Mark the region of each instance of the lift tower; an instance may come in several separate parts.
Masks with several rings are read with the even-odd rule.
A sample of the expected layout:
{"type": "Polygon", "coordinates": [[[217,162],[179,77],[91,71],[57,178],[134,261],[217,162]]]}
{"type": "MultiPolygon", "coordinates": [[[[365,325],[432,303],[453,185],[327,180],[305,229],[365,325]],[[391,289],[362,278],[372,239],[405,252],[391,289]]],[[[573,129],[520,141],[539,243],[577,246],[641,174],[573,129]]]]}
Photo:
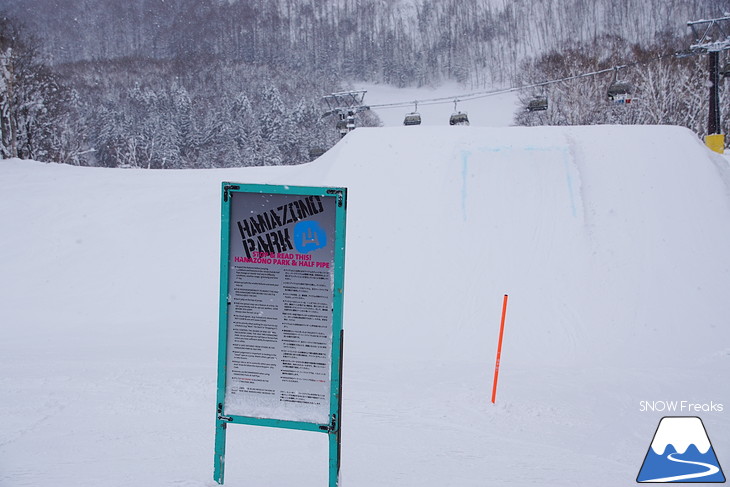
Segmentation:
{"type": "Polygon", "coordinates": [[[709,148],[717,152],[724,153],[724,135],[721,134],[719,100],[719,52],[730,49],[730,24],[726,23],[730,20],[730,15],[720,18],[705,20],[689,21],[688,25],[692,30],[696,42],[690,46],[691,51],[700,54],[707,54],[710,86],[709,99],[708,132],[705,141],[709,148]]]}
{"type": "Polygon", "coordinates": [[[355,128],[355,114],[369,109],[369,107],[363,104],[363,101],[366,91],[362,90],[356,91],[348,91],[328,94],[323,97],[328,106],[328,111],[323,114],[323,117],[331,115],[337,115],[338,119],[337,124],[337,128],[343,137],[355,128]]]}

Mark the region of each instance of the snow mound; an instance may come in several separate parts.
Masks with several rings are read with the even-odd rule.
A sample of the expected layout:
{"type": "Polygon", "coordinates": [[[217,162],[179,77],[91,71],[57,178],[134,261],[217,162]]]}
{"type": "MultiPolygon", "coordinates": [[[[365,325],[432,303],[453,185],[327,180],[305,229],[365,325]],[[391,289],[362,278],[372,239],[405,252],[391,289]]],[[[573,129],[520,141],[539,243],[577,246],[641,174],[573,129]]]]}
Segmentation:
{"type": "MultiPolygon", "coordinates": [[[[212,485],[221,181],[348,187],[343,435],[343,473],[348,486],[388,484],[395,478],[404,486],[514,484],[611,486],[635,478],[658,418],[638,411],[640,400],[688,399],[697,402],[730,403],[724,381],[727,376],[730,304],[730,172],[725,159],[709,152],[691,132],[681,128],[608,126],[508,128],[418,126],[354,130],[319,160],[300,166],[186,171],[157,171],[81,168],[16,160],[0,161],[0,321],[3,333],[0,342],[0,485],[12,487],[23,485],[102,486],[212,485]],[[503,295],[510,294],[496,407],[488,403],[503,295]]],[[[226,485],[321,485],[326,477],[327,445],[323,435],[230,427],[226,485]]],[[[704,416],[718,452],[730,450],[730,424],[704,416]]]]}
{"type": "Polygon", "coordinates": [[[305,181],[349,186],[347,322],[351,340],[366,343],[390,356],[478,358],[492,339],[503,293],[511,294],[505,355],[508,360],[558,365],[618,360],[631,364],[665,364],[697,357],[715,349],[717,335],[730,311],[730,301],[723,298],[730,289],[730,259],[728,253],[730,206],[727,165],[723,159],[712,155],[690,131],[673,127],[631,127],[600,126],[563,128],[438,128],[366,129],[354,131],[312,168],[320,173],[305,181]]]}

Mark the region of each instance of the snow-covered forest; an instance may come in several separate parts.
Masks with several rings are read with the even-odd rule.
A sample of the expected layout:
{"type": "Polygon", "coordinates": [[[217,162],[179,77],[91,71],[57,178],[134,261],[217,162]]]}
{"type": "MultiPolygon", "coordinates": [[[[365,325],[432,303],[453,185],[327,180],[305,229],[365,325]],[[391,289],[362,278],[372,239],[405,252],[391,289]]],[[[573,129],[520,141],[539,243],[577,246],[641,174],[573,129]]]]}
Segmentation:
{"type": "MultiPolygon", "coordinates": [[[[555,0],[546,2],[493,0],[337,0],[326,1],[264,0],[132,0],[125,2],[82,1],[60,6],[56,0],[5,0],[0,46],[2,81],[0,93],[3,157],[19,157],[87,165],[171,168],[301,163],[309,159],[310,150],[330,148],[339,139],[332,116],[323,118],[322,95],[347,88],[352,81],[366,81],[399,86],[433,86],[456,80],[466,89],[521,85],[635,61],[647,60],[690,45],[686,21],[717,16],[730,9],[729,0],[555,0]]],[[[637,86],[638,109],[619,110],[605,106],[606,76],[550,86],[550,110],[540,114],[517,113],[516,124],[660,123],[685,125],[702,135],[706,90],[703,58],[666,58],[622,72],[637,86]]],[[[378,125],[377,115],[365,111],[357,125],[378,125]]]]}
{"type": "MultiPolygon", "coordinates": [[[[573,77],[598,70],[608,71],[599,75],[569,80],[525,90],[521,93],[522,104],[527,107],[532,99],[545,99],[550,109],[543,111],[519,110],[515,117],[515,124],[529,126],[550,125],[639,124],[672,125],[686,126],[700,136],[707,135],[709,93],[707,55],[675,55],[688,52],[689,39],[667,36],[647,45],[632,45],[622,38],[608,36],[585,43],[580,43],[561,51],[554,50],[523,63],[523,84],[573,77]],[[615,82],[627,84],[632,87],[629,103],[612,103],[607,98],[607,89],[615,82]],[[629,64],[627,68],[613,71],[609,68],[629,64]]],[[[720,105],[722,133],[730,133],[730,82],[721,79],[719,88],[721,100],[726,100],[720,105]]]]}

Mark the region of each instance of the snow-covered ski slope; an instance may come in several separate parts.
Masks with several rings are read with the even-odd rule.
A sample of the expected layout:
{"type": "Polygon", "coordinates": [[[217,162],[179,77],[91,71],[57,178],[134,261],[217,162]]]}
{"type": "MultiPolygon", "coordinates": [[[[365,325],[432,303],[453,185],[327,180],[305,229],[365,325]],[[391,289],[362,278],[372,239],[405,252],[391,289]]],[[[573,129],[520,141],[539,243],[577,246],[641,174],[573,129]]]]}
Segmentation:
{"type": "MultiPolygon", "coordinates": [[[[317,161],[303,166],[184,171],[154,171],[81,168],[14,160],[0,162],[0,487],[212,486],[220,221],[220,181],[348,187],[342,486],[612,486],[633,484],[661,416],[701,416],[721,465],[730,465],[730,174],[727,160],[710,152],[689,131],[674,127],[580,127],[500,128],[420,126],[355,130],[317,161]],[[489,403],[503,294],[510,294],[496,406],[489,403]],[[646,411],[644,400],[700,404],[700,410],[646,411]]],[[[326,435],[233,425],[228,434],[226,486],[326,485],[326,435]]]]}

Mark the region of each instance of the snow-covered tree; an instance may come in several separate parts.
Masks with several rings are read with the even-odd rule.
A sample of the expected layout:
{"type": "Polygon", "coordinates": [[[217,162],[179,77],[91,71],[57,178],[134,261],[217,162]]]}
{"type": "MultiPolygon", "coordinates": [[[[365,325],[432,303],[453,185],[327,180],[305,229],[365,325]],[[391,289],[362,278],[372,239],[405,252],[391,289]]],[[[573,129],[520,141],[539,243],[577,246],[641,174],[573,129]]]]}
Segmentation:
{"type": "Polygon", "coordinates": [[[0,153],[3,158],[14,157],[51,161],[59,158],[74,160],[73,144],[64,140],[58,133],[61,126],[69,124],[68,108],[73,102],[73,93],[64,87],[48,66],[42,62],[38,47],[34,42],[25,40],[15,22],[7,18],[0,18],[0,153]]]}
{"type": "MultiPolygon", "coordinates": [[[[515,114],[515,122],[520,125],[582,125],[605,124],[661,124],[686,126],[701,136],[706,135],[708,110],[708,75],[705,56],[676,56],[682,45],[689,45],[689,41],[671,43],[666,39],[654,46],[644,47],[630,44],[620,38],[602,38],[597,45],[580,45],[554,51],[525,63],[522,83],[526,85],[538,84],[546,80],[559,80],[597,71],[608,70],[602,74],[576,78],[527,89],[520,96],[524,107],[515,114]],[[606,92],[613,81],[626,81],[631,86],[630,103],[616,103],[609,100],[606,92]],[[535,96],[546,96],[550,105],[547,111],[528,111],[529,103],[535,96]],[[611,66],[628,65],[625,69],[610,70],[611,66]],[[609,48],[604,51],[599,50],[601,46],[609,48]],[[602,51],[602,58],[596,55],[602,51]]],[[[725,122],[730,112],[726,107],[721,117],[725,122]]],[[[724,87],[725,92],[730,91],[730,87],[724,87]]]]}

